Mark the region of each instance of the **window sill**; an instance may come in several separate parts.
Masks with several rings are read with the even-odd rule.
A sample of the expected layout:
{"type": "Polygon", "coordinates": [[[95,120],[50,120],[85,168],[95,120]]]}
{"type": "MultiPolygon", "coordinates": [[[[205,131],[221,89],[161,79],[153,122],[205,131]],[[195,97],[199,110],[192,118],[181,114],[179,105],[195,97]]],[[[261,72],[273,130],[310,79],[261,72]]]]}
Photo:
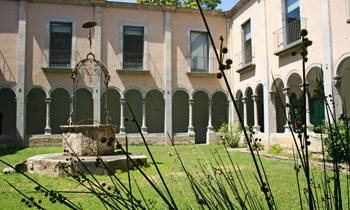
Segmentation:
{"type": "Polygon", "coordinates": [[[149,74],[150,72],[150,70],[135,70],[129,69],[131,70],[127,69],[129,70],[120,69],[118,69],[116,70],[118,74],[149,74]]]}
{"type": "Polygon", "coordinates": [[[255,68],[256,65],[252,63],[248,63],[250,64],[247,64],[243,67],[235,71],[238,73],[243,73],[255,68]]]}
{"type": "Polygon", "coordinates": [[[41,69],[45,72],[58,72],[71,73],[73,69],[74,68],[66,68],[50,67],[42,67],[41,69]]]}
{"type": "Polygon", "coordinates": [[[275,52],[274,55],[279,56],[285,55],[289,53],[293,50],[297,48],[301,47],[302,43],[301,39],[287,46],[285,49],[275,52]]]}
{"type": "Polygon", "coordinates": [[[186,74],[189,76],[204,77],[214,77],[218,74],[214,73],[200,72],[187,72],[186,74]]]}

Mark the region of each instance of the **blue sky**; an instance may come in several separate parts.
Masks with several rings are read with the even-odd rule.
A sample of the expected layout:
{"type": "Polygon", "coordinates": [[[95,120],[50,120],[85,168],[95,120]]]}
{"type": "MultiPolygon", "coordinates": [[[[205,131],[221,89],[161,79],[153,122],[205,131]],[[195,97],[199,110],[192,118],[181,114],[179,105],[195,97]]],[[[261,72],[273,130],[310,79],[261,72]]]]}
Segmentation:
{"type": "MultiPolygon", "coordinates": [[[[219,5],[220,6],[218,7],[222,9],[222,11],[227,11],[231,9],[239,0],[221,0],[223,2],[219,5]]],[[[107,0],[110,1],[121,2],[134,3],[137,1],[135,0],[107,0]]]]}

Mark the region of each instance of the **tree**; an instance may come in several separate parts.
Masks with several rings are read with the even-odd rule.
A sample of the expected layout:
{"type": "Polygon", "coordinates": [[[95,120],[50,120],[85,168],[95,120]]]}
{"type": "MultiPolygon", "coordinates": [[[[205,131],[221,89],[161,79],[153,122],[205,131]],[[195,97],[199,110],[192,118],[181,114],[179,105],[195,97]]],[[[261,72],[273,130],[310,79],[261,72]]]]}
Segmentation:
{"type": "MultiPolygon", "coordinates": [[[[146,4],[159,5],[168,5],[181,7],[188,8],[198,8],[197,5],[196,0],[137,0],[136,3],[146,4]]],[[[220,11],[222,9],[217,9],[218,4],[221,4],[221,0],[199,0],[200,3],[202,7],[202,9],[207,10],[218,10],[220,11]]]]}

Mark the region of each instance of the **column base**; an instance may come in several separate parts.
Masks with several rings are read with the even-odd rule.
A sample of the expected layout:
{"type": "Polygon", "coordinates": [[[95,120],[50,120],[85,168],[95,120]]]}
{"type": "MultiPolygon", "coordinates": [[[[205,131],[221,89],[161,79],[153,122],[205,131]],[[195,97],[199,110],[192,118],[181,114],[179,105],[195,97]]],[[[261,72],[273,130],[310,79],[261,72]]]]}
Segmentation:
{"type": "Polygon", "coordinates": [[[120,131],[119,134],[126,134],[125,131],[125,127],[120,127],[120,131]]]}
{"type": "Polygon", "coordinates": [[[255,125],[253,126],[253,130],[256,134],[256,132],[260,132],[260,130],[261,126],[257,125],[255,125]]]}
{"type": "Polygon", "coordinates": [[[51,135],[51,128],[49,127],[45,127],[45,135],[51,135]]]}
{"type": "Polygon", "coordinates": [[[143,134],[148,134],[147,129],[147,127],[141,127],[141,130],[143,134]]]}
{"type": "MultiPolygon", "coordinates": [[[[289,130],[289,125],[285,125],[284,128],[285,128],[285,132],[283,133],[287,133],[290,134],[291,132],[290,128],[289,130]]],[[[292,128],[293,128],[293,127],[292,126],[292,128]]]]}
{"type": "Polygon", "coordinates": [[[193,126],[189,126],[188,129],[188,134],[190,138],[191,136],[191,138],[195,136],[194,127],[193,126]]]}

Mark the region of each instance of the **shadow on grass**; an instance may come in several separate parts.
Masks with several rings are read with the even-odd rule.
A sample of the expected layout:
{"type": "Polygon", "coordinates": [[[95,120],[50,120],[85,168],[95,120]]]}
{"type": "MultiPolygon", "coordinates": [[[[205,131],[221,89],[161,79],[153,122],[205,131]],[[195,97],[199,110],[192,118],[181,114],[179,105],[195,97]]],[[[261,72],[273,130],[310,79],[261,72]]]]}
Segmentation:
{"type": "Polygon", "coordinates": [[[0,157],[2,157],[7,155],[16,154],[17,152],[22,150],[23,149],[9,148],[0,148],[0,157]]]}

